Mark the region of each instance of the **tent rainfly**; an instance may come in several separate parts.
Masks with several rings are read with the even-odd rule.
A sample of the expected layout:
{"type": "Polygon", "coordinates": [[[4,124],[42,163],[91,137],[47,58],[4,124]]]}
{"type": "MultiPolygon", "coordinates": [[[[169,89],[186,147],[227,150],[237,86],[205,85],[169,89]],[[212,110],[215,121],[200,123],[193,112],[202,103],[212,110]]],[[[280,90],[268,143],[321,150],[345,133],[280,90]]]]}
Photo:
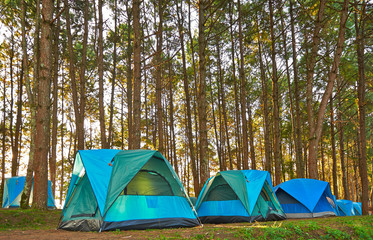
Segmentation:
{"type": "MultiPolygon", "coordinates": [[[[3,201],[2,208],[16,208],[20,207],[20,202],[23,191],[25,185],[26,177],[24,176],[15,176],[17,177],[6,178],[5,182],[4,187],[3,201]]],[[[48,180],[48,200],[47,204],[48,208],[52,209],[56,208],[51,187],[51,182],[52,181],[48,180]]],[[[30,203],[32,203],[33,193],[33,183],[32,186],[30,198],[30,203]]]]}
{"type": "Polygon", "coordinates": [[[361,202],[353,202],[354,215],[362,215],[362,206],[361,202]]]}
{"type": "Polygon", "coordinates": [[[300,179],[293,179],[280,184],[275,187],[275,192],[282,207],[288,218],[311,218],[316,217],[337,216],[338,214],[334,198],[331,192],[330,186],[328,182],[312,179],[298,178],[300,179]]]}
{"type": "Polygon", "coordinates": [[[256,170],[232,170],[228,171],[223,171],[218,173],[207,181],[199,196],[196,206],[197,211],[200,218],[203,223],[218,223],[247,222],[273,220],[281,220],[286,218],[284,213],[274,193],[269,172],[256,170]]]}
{"type": "Polygon", "coordinates": [[[190,227],[200,225],[191,202],[173,168],[160,152],[149,150],[118,150],[102,149],[100,150],[80,150],[76,155],[73,171],[63,210],[58,228],[67,230],[88,231],[99,231],[114,230],[180,227],[190,227]]]}
{"type": "Polygon", "coordinates": [[[339,216],[351,216],[355,215],[354,209],[353,206],[353,202],[351,200],[339,199],[335,201],[336,202],[338,209],[339,216]]]}

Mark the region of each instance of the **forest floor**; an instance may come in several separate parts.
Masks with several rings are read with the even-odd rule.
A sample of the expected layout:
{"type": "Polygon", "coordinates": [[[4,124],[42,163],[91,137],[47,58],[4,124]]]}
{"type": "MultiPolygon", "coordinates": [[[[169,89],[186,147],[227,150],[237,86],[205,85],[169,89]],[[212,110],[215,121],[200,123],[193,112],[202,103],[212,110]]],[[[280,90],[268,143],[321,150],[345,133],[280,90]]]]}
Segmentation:
{"type": "Polygon", "coordinates": [[[11,209],[0,209],[0,239],[77,239],[162,239],[373,239],[373,216],[336,217],[312,219],[288,220],[273,222],[240,223],[230,224],[206,224],[202,226],[191,228],[162,229],[144,230],[121,231],[105,232],[75,232],[56,229],[62,210],[39,211],[28,209],[29,210],[11,209]]]}

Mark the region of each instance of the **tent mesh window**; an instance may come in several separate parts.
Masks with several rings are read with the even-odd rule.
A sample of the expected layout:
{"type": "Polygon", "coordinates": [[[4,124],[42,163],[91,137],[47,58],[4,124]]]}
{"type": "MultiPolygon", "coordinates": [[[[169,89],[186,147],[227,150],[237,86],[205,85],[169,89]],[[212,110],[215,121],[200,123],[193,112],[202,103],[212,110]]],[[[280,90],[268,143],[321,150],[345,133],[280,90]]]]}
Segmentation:
{"type": "Polygon", "coordinates": [[[221,201],[238,200],[238,196],[237,195],[225,180],[220,176],[219,176],[217,177],[216,177],[205,199],[207,199],[204,201],[221,201]]]}
{"type": "Polygon", "coordinates": [[[155,171],[148,170],[142,169],[136,175],[127,186],[123,190],[120,195],[133,195],[154,196],[174,196],[174,194],[170,184],[164,177],[155,171]]]}

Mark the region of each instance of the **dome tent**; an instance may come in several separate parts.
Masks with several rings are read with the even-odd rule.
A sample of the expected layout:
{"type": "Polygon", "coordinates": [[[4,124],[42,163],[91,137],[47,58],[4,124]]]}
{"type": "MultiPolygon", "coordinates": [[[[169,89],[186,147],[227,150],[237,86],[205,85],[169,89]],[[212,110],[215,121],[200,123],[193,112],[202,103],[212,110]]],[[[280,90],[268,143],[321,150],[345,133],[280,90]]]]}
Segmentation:
{"type": "Polygon", "coordinates": [[[146,150],[116,150],[103,149],[99,150],[81,150],[77,152],[69,188],[58,228],[69,230],[88,231],[99,231],[122,229],[135,229],[181,227],[189,227],[199,225],[198,219],[191,203],[180,181],[169,162],[158,151],[146,150]]]}
{"type": "Polygon", "coordinates": [[[336,203],[338,208],[339,216],[351,216],[355,215],[354,209],[353,206],[353,202],[351,200],[339,199],[335,201],[337,202],[336,203]]]}
{"type": "Polygon", "coordinates": [[[251,170],[231,170],[229,171],[223,171],[218,173],[213,177],[208,180],[201,192],[197,202],[196,207],[199,217],[203,223],[218,223],[241,222],[247,222],[269,220],[281,220],[286,218],[274,193],[271,181],[270,175],[267,171],[251,170]]]}
{"type": "Polygon", "coordinates": [[[290,218],[306,218],[330,216],[337,216],[338,214],[334,197],[331,192],[330,186],[328,182],[312,179],[298,178],[300,179],[293,179],[282,183],[275,187],[275,192],[287,217],[290,218]]]}
{"type": "MultiPolygon", "coordinates": [[[[5,179],[4,190],[2,206],[2,208],[16,208],[20,207],[20,202],[21,198],[24,188],[26,180],[26,176],[17,176],[15,177],[7,178],[5,179]]],[[[48,198],[47,207],[51,209],[52,209],[56,208],[54,199],[51,186],[51,182],[52,181],[48,180],[48,198]]],[[[32,184],[30,198],[30,203],[32,202],[33,186],[33,182],[32,184]]]]}
{"type": "Polygon", "coordinates": [[[362,207],[361,209],[362,205],[361,202],[353,202],[354,215],[362,215],[362,207]]]}

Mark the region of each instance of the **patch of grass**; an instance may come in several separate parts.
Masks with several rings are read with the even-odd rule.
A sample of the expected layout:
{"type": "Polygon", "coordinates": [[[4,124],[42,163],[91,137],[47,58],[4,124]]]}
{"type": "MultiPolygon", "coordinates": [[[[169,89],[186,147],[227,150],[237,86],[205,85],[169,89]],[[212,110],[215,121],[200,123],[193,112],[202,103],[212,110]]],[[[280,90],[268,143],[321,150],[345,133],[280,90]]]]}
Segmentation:
{"type": "MultiPolygon", "coordinates": [[[[186,228],[164,229],[135,230],[123,231],[116,230],[112,232],[98,233],[91,233],[98,238],[120,238],[123,236],[130,239],[149,239],[153,240],[160,239],[164,240],[167,239],[193,239],[197,240],[206,239],[246,239],[250,240],[255,239],[302,239],[306,240],[313,239],[373,239],[373,216],[354,216],[352,217],[338,217],[295,220],[289,220],[274,222],[239,223],[225,224],[206,224],[202,227],[186,228]]],[[[2,235],[1,231],[11,232],[17,230],[47,230],[56,229],[61,214],[61,210],[45,211],[40,211],[29,209],[25,210],[17,209],[0,209],[0,235],[2,235]]]]}
{"type": "Polygon", "coordinates": [[[0,231],[11,230],[17,230],[40,229],[56,229],[61,214],[61,210],[51,210],[43,211],[31,209],[0,209],[0,231]]]}

